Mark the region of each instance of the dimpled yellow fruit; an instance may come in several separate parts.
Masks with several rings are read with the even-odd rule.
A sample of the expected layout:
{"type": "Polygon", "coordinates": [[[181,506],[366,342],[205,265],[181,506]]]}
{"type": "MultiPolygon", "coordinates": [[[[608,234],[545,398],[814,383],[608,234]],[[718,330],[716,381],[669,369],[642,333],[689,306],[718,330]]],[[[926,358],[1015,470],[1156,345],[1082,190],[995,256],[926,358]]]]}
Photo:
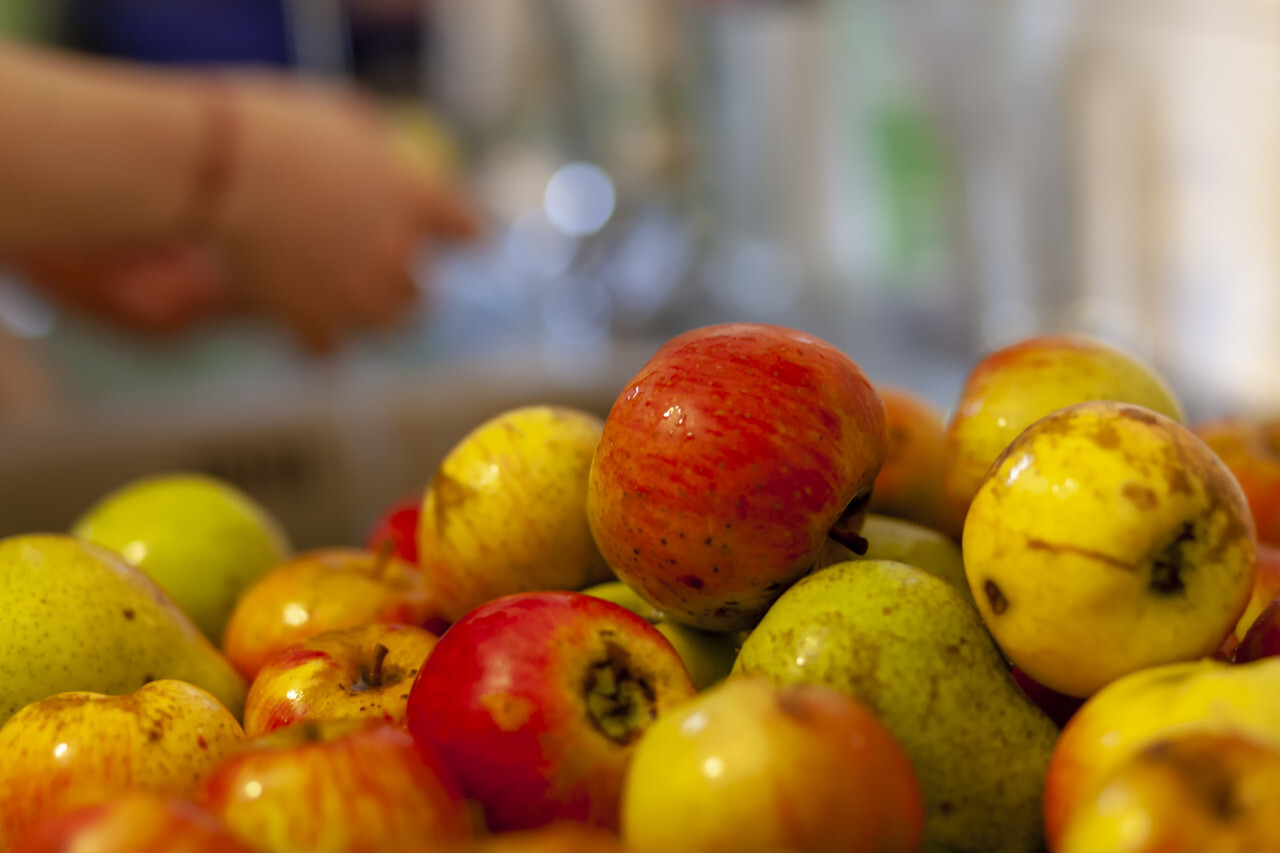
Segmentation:
{"type": "Polygon", "coordinates": [[[603,421],[591,414],[565,407],[531,406],[507,411],[475,428],[450,451],[425,491],[418,531],[419,562],[441,612],[453,621],[478,605],[510,593],[540,590],[573,590],[614,578],[595,545],[586,519],[586,489],[591,460],[603,429],[603,421]]]}
{"type": "Polygon", "coordinates": [[[1059,841],[1090,794],[1120,766],[1154,741],[1193,733],[1236,734],[1272,748],[1280,748],[1280,658],[1269,658],[1246,664],[1232,664],[1211,660],[1171,664],[1142,670],[1115,681],[1087,701],[1064,728],[1053,751],[1045,781],[1045,826],[1051,849],[1059,849],[1059,841]]]}
{"type": "Polygon", "coordinates": [[[961,519],[994,460],[1019,433],[1037,419],[1063,407],[1090,400],[1117,400],[1143,406],[1180,422],[1183,414],[1177,400],[1156,372],[1133,355],[1097,340],[1077,335],[1044,335],[1027,339],[991,353],[980,360],[970,373],[944,434],[943,489],[949,511],[961,519]]]}
{"type": "Polygon", "coordinates": [[[1147,667],[1211,655],[1236,623],[1248,602],[1257,568],[1253,525],[1243,493],[1221,461],[1192,433],[1171,420],[1139,406],[1095,400],[1064,408],[1037,421],[1015,440],[996,463],[971,505],[963,533],[963,558],[968,581],[986,624],[1009,659],[1037,682],[1070,696],[1085,697],[1123,675],[1147,667]]]}

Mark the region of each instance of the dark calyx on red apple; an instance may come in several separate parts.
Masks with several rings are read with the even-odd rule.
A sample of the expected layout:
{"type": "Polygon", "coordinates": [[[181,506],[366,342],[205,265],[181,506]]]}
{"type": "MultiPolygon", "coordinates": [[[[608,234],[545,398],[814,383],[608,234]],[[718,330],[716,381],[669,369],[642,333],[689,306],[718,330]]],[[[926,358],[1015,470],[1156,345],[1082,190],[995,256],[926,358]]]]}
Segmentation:
{"type": "Polygon", "coordinates": [[[857,363],[829,343],[794,329],[745,322],[696,329],[669,340],[624,388],[611,409],[590,470],[587,509],[592,532],[605,559],[623,582],[674,620],[707,630],[730,631],[752,627],[785,589],[811,570],[829,534],[856,551],[864,547],[858,535],[872,487],[888,451],[885,405],[857,363]]]}

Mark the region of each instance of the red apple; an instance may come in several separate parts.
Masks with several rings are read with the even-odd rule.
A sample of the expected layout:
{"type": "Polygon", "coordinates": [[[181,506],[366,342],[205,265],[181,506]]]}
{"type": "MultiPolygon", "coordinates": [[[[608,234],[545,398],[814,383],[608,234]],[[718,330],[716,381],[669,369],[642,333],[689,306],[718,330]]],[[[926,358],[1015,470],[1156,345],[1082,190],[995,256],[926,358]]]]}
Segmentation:
{"type": "Polygon", "coordinates": [[[622,837],[630,853],[702,853],[706,851],[782,850],[809,853],[840,851],[874,853],[915,853],[923,841],[925,815],[921,792],[910,760],[889,729],[864,705],[831,687],[805,684],[777,687],[763,679],[736,677],[708,690],[657,721],[641,739],[627,777],[623,802],[622,837]]]}
{"type": "Polygon", "coordinates": [[[1245,663],[1267,657],[1280,655],[1280,598],[1271,602],[1255,619],[1236,647],[1232,651],[1231,660],[1237,663],[1245,663]]]}
{"type": "Polygon", "coordinates": [[[404,730],[378,721],[304,722],[263,736],[220,763],[195,793],[195,802],[223,821],[239,838],[265,853],[395,853],[421,843],[463,841],[472,836],[471,818],[446,768],[404,730]]]}
{"type": "Polygon", "coordinates": [[[889,440],[886,460],[874,482],[868,512],[908,520],[958,539],[963,519],[950,511],[943,495],[943,474],[945,421],[942,413],[933,403],[906,389],[882,385],[877,388],[885,407],[889,440]]]}
{"type": "Polygon", "coordinates": [[[376,719],[403,726],[409,689],[419,669],[437,641],[436,635],[418,626],[388,623],[376,623],[318,634],[282,652],[264,666],[253,681],[246,701],[244,723],[246,735],[252,737],[305,720],[376,719]]]}
{"type": "Polygon", "coordinates": [[[628,382],[610,410],[590,471],[587,499],[588,520],[599,548],[618,577],[675,620],[706,629],[728,631],[751,627],[785,588],[808,572],[837,521],[843,537],[856,536],[871,488],[885,457],[888,440],[883,402],[863,371],[839,349],[813,336],[783,327],[744,323],[703,327],[673,338],[628,382]]]}
{"type": "Polygon", "coordinates": [[[168,797],[144,790],[130,790],[119,794],[109,801],[45,815],[6,848],[12,853],[90,853],[154,853],[162,850],[166,853],[255,853],[256,848],[241,841],[213,816],[184,799],[168,797]]]}
{"type": "Polygon", "coordinates": [[[1244,491],[1256,524],[1259,541],[1280,547],[1280,418],[1228,418],[1197,424],[1192,430],[1214,450],[1236,477],[1244,491]]]}
{"type": "Polygon", "coordinates": [[[421,625],[438,616],[420,570],[398,558],[361,549],[330,547],[305,552],[275,567],[251,585],[239,599],[226,628],[222,646],[230,662],[251,681],[268,661],[293,645],[322,632],[380,622],[421,625]]]}
{"type": "Polygon", "coordinates": [[[415,495],[392,504],[376,519],[366,539],[365,546],[369,551],[378,552],[389,545],[396,556],[408,563],[418,565],[417,533],[422,502],[422,495],[415,495]]]}
{"type": "Polygon", "coordinates": [[[615,603],[577,592],[515,593],[480,606],[452,625],[426,660],[410,693],[407,726],[416,739],[439,753],[457,778],[465,795],[482,806],[489,829],[496,831],[533,828],[561,819],[577,820],[611,829],[616,828],[621,786],[635,741],[666,710],[696,692],[675,650],[651,623],[615,603]]]}

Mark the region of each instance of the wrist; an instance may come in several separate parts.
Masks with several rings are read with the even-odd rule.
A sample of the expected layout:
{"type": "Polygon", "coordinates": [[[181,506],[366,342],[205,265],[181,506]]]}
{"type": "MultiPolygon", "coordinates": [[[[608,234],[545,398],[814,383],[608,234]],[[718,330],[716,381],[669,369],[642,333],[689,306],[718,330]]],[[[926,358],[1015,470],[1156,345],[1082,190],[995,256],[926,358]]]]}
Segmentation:
{"type": "Polygon", "coordinates": [[[241,126],[241,117],[231,89],[223,82],[215,81],[200,85],[199,97],[201,102],[201,129],[196,157],[185,207],[179,218],[178,229],[180,234],[198,239],[208,238],[218,229],[226,208],[228,196],[239,165],[241,126]]]}

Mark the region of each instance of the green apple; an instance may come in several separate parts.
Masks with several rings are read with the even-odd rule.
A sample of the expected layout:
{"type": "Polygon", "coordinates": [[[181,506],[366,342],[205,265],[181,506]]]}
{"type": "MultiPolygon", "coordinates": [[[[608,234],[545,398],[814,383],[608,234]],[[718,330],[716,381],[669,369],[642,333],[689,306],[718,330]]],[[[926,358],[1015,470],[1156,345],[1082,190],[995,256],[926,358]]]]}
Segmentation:
{"type": "Polygon", "coordinates": [[[736,635],[705,631],[670,620],[664,612],[654,607],[619,580],[592,586],[582,592],[619,604],[653,624],[670,642],[682,660],[696,688],[702,690],[724,679],[733,667],[739,643],[736,635]]]}
{"type": "Polygon", "coordinates": [[[28,534],[0,540],[0,589],[4,590],[5,615],[0,623],[0,723],[28,704],[58,693],[78,690],[123,695],[157,679],[182,679],[208,690],[239,718],[247,690],[245,681],[172,600],[149,576],[113,551],[85,540],[62,534],[28,534]]]}
{"type": "Polygon", "coordinates": [[[1228,469],[1203,442],[1173,420],[1141,407],[1109,401],[1091,401],[1063,408],[1033,423],[1004,451],[972,502],[963,532],[963,556],[969,584],[985,622],[1009,660],[1038,683],[1069,696],[1086,697],[1117,678],[1146,667],[1212,655],[1236,625],[1252,593],[1257,565],[1253,525],[1244,493],[1228,469]]]}
{"type": "Polygon", "coordinates": [[[946,581],[958,589],[970,602],[974,603],[967,581],[960,546],[951,538],[936,530],[907,520],[870,513],[866,517],[860,535],[866,542],[866,550],[860,556],[832,538],[825,543],[816,568],[821,568],[848,560],[888,560],[912,565],[946,581]]]}
{"type": "Polygon", "coordinates": [[[205,475],[181,473],[147,477],[128,484],[102,498],[79,518],[70,531],[75,535],[113,549],[157,581],[213,643],[220,643],[225,625],[240,593],[266,570],[290,556],[291,545],[281,526],[259,502],[225,481],[205,475]]]}

